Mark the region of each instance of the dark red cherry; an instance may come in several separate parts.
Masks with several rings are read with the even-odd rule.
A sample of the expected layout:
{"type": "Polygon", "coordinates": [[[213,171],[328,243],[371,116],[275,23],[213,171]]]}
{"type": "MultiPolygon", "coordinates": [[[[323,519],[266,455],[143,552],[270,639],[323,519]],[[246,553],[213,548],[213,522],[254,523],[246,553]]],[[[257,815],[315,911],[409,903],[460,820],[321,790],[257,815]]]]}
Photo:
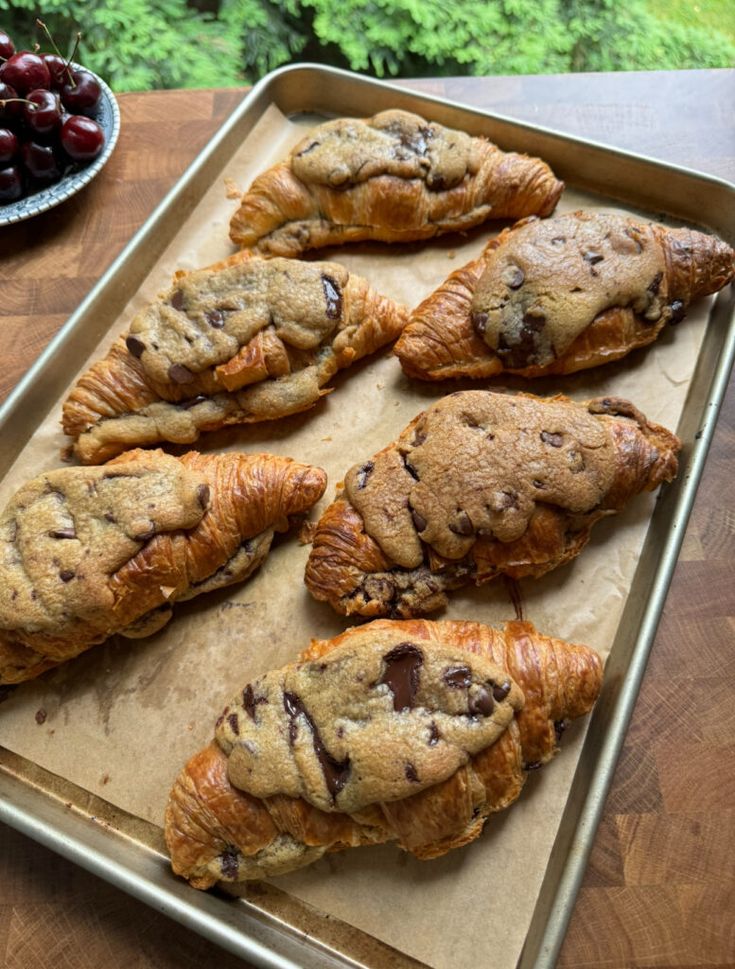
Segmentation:
{"type": "Polygon", "coordinates": [[[0,170],[0,203],[7,203],[19,199],[23,193],[23,184],[21,172],[17,166],[12,166],[0,170]]]}
{"type": "Polygon", "coordinates": [[[0,167],[4,167],[15,158],[18,152],[19,143],[17,137],[14,132],[6,128],[0,128],[0,167]]]}
{"type": "Polygon", "coordinates": [[[10,85],[22,96],[27,92],[40,88],[48,88],[51,80],[48,67],[40,56],[28,51],[21,51],[10,57],[3,65],[1,80],[10,85]]]}
{"type": "Polygon", "coordinates": [[[50,77],[50,86],[52,90],[60,90],[69,78],[67,67],[67,63],[60,55],[46,53],[41,55],[49,71],[50,77]]]}
{"type": "Polygon", "coordinates": [[[23,104],[17,101],[18,95],[15,89],[8,84],[0,80],[0,102],[10,98],[10,103],[0,107],[0,124],[11,124],[14,120],[22,118],[22,114],[23,104]]]}
{"type": "Polygon", "coordinates": [[[23,114],[27,127],[36,135],[49,135],[60,126],[62,111],[59,95],[46,89],[39,89],[28,93],[27,98],[27,103],[23,104],[23,114]]]}
{"type": "Polygon", "coordinates": [[[92,116],[96,111],[101,95],[101,88],[95,77],[88,71],[75,69],[71,72],[74,79],[74,86],[69,82],[68,78],[61,88],[61,97],[65,107],[74,114],[92,116]]]}
{"type": "Polygon", "coordinates": [[[22,147],[22,159],[28,173],[36,180],[44,182],[51,182],[59,178],[61,174],[58,160],[52,147],[34,142],[26,142],[22,147]]]}
{"type": "Polygon", "coordinates": [[[78,115],[72,115],[62,125],[60,138],[62,146],[71,159],[78,161],[91,161],[99,155],[104,145],[104,135],[102,130],[96,122],[86,117],[78,115]]]}
{"type": "Polygon", "coordinates": [[[0,57],[6,60],[13,56],[15,49],[13,42],[7,32],[0,30],[0,57]]]}

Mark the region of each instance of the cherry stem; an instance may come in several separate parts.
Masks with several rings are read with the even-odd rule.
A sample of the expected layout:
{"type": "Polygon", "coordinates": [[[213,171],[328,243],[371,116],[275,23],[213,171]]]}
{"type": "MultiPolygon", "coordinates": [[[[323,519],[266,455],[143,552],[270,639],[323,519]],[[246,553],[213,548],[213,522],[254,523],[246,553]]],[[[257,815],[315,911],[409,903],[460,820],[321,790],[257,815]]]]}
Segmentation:
{"type": "MultiPolygon", "coordinates": [[[[50,31],[45,23],[38,18],[36,20],[36,25],[43,30],[52,46],[55,52],[62,60],[66,60],[60,51],[50,31]]],[[[65,70],[69,79],[69,83],[73,87],[77,86],[75,82],[70,69],[70,59],[65,64],[65,70]]],[[[77,40],[77,45],[79,41],[77,40]]]]}
{"type": "Polygon", "coordinates": [[[33,111],[37,110],[39,106],[35,103],[26,98],[7,98],[3,99],[0,99],[0,108],[4,108],[8,103],[22,103],[31,105],[33,111]]]}
{"type": "MultiPolygon", "coordinates": [[[[73,61],[78,49],[81,38],[81,32],[77,32],[77,34],[74,47],[70,56],[67,63],[67,69],[71,62],[73,61]]],[[[76,87],[76,83],[72,80],[72,87],[76,87]]]]}

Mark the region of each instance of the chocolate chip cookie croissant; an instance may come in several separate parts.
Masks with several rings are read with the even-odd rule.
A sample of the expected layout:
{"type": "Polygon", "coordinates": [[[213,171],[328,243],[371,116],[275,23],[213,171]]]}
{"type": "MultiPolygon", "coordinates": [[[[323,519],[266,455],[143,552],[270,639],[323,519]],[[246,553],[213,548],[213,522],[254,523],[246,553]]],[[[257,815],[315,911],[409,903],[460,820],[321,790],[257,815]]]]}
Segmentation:
{"type": "Polygon", "coordinates": [[[544,216],[552,212],[564,187],[544,161],[524,155],[504,152],[485,139],[449,129],[403,110],[387,110],[365,120],[339,119],[318,126],[292,150],[289,159],[260,174],[244,194],[230,224],[230,237],[234,243],[273,255],[296,256],[308,249],[364,240],[402,242],[427,239],[447,232],[468,229],[489,219],[518,218],[532,214],[544,216]]]}
{"type": "Polygon", "coordinates": [[[432,380],[461,377],[490,377],[505,371],[529,377],[569,373],[617,360],[636,348],[652,343],[667,323],[679,323],[690,303],[725,286],[735,274],[735,252],[718,238],[689,229],[675,229],[603,211],[577,211],[542,221],[531,217],[506,230],[490,242],[481,256],[456,271],[414,310],[394,350],[408,376],[432,380]]]}
{"type": "Polygon", "coordinates": [[[330,392],[325,386],[337,371],[396,339],[407,319],[407,308],[371,290],[366,280],[333,263],[304,263],[283,259],[263,260],[242,252],[210,268],[176,275],[173,285],[133,319],[129,333],[79,379],[63,406],[63,430],[74,439],[73,451],[82,463],[100,463],[128,448],[166,441],[190,445],[201,433],[235,424],[270,420],[307,410],[330,392]]]}
{"type": "Polygon", "coordinates": [[[191,759],[176,780],[166,809],[165,835],[174,871],[202,889],[222,880],[231,882],[268,877],[307,865],[328,852],[354,846],[392,842],[421,859],[432,859],[478,838],[489,814],[505,809],[519,796],[528,770],[542,766],[554,756],[566,721],[589,713],[600,691],[602,663],[594,651],[540,635],[530,623],[510,622],[501,631],[474,622],[376,621],[326,641],[314,641],[298,663],[267,674],[244,688],[219,718],[214,742],[191,759]]]}
{"type": "Polygon", "coordinates": [[[227,453],[209,456],[191,452],[178,459],[158,451],[131,451],[101,467],[72,467],[47,472],[19,489],[0,517],[0,684],[25,681],[75,656],[116,633],[133,638],[151,635],[170,621],[173,603],[244,580],[265,561],[275,532],[287,530],[290,518],[308,511],[324,492],[327,478],[323,470],[273,455],[227,453]]]}
{"type": "Polygon", "coordinates": [[[538,577],[577,556],[583,548],[596,521],[621,509],[633,496],[675,477],[680,442],[670,431],[649,421],[627,401],[605,397],[580,404],[560,396],[548,399],[479,391],[454,392],[417,416],[393,443],[369,460],[348,470],[341,493],[322,515],[316,528],[304,579],[311,594],[345,615],[412,617],[444,607],[447,591],[469,583],[482,584],[502,574],[515,578],[538,577]]]}

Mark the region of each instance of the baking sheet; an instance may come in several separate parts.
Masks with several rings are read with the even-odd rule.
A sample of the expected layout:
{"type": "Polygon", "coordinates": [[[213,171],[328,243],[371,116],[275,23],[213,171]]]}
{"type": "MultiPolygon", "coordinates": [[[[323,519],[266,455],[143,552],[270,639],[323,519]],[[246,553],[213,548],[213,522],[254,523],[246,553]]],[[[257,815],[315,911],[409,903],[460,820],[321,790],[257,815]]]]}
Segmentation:
{"type": "MultiPolygon", "coordinates": [[[[260,573],[243,586],[178,607],[178,616],[161,635],[135,643],[119,639],[93,650],[38,682],[22,686],[0,709],[0,743],[140,818],[159,824],[170,783],[187,757],[210,739],[214,718],[233,692],[262,671],[292,659],[311,636],[334,636],[347,624],[327,606],[310,600],[301,583],[307,552],[291,538],[278,544],[260,573]]],[[[328,858],[309,869],[276,880],[278,886],[433,966],[515,965],[526,935],[580,750],[584,727],[578,724],[565,736],[562,755],[545,770],[531,775],[518,805],[489,822],[481,841],[428,864],[390,848],[361,849],[328,858]]],[[[278,423],[231,430],[203,438],[201,449],[242,448],[288,454],[326,467],[331,482],[323,508],[346,469],[389,442],[421,408],[459,384],[422,385],[405,380],[395,359],[384,352],[337,377],[336,391],[313,411],[278,423]]],[[[612,643],[646,532],[654,496],[641,496],[620,516],[599,523],[581,559],[539,581],[521,583],[526,614],[543,632],[587,643],[606,655],[612,643]]],[[[708,305],[700,304],[676,330],[668,330],[654,346],[614,365],[556,381],[514,382],[512,386],[546,393],[558,388],[579,399],[611,393],[630,398],[651,418],[676,428],[705,328],[708,305]]],[[[378,290],[414,306],[451,271],[478,253],[490,235],[486,227],[461,240],[454,237],[400,248],[366,244],[327,254],[367,277],[378,290]]],[[[231,252],[226,230],[233,207],[217,178],[91,359],[97,358],[140,306],[166,285],[174,269],[202,266],[231,252]]],[[[293,124],[271,107],[229,164],[225,174],[243,186],[259,171],[281,158],[302,135],[306,121],[293,124]]],[[[29,476],[56,465],[63,442],[56,405],[0,487],[1,502],[29,476]]],[[[497,622],[514,614],[503,584],[455,593],[445,617],[497,622]]],[[[558,212],[606,201],[567,190],[558,212]]]]}

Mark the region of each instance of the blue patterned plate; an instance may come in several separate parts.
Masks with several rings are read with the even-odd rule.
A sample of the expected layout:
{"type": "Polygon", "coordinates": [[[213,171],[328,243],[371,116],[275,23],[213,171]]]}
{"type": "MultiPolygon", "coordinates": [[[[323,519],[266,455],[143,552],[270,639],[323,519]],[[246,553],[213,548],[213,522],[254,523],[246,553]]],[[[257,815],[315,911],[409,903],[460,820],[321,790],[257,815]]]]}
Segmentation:
{"type": "MultiPolygon", "coordinates": [[[[76,171],[72,171],[57,182],[17,201],[4,204],[0,203],[0,227],[19,222],[46,211],[63,202],[78,192],[96,176],[106,163],[112,152],[118,138],[120,126],[120,114],[116,100],[110,88],[100,77],[90,71],[100,84],[102,94],[95,119],[102,129],[105,137],[105,143],[101,154],[92,162],[76,171]]],[[[71,64],[75,68],[81,68],[81,65],[71,64]]]]}

